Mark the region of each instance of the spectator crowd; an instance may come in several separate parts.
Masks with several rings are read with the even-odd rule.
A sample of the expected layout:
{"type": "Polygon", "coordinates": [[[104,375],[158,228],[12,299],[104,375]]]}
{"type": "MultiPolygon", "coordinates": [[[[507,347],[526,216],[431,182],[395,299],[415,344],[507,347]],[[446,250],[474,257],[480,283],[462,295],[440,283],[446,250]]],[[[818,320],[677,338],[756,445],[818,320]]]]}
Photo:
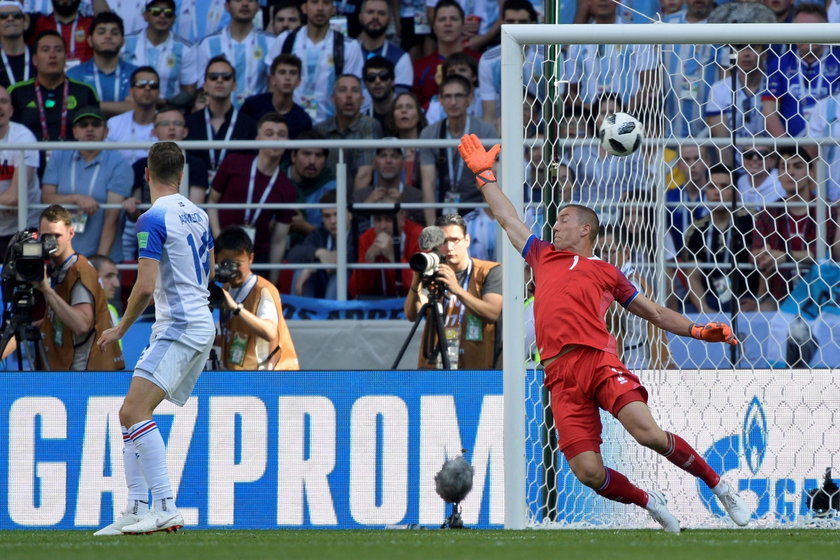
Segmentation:
{"type": "MultiPolygon", "coordinates": [[[[0,0],[0,135],[5,143],[48,141],[457,139],[470,132],[487,139],[498,137],[501,111],[500,25],[541,22],[544,4],[535,0],[418,0],[399,2],[383,0],[195,0],[191,2],[170,0],[0,0]]],[[[824,146],[774,147],[754,139],[828,137],[840,134],[840,53],[831,45],[735,45],[735,67],[728,68],[729,47],[706,45],[565,45],[551,62],[543,45],[524,48],[525,121],[530,139],[593,137],[606,114],[622,109],[645,121],[648,136],[678,139],[678,147],[666,149],[668,299],[672,307],[697,312],[775,310],[820,257],[840,258],[840,241],[833,204],[840,198],[840,150],[824,146]],[[540,112],[547,98],[546,61],[559,75],[561,105],[556,130],[547,131],[540,112]],[[702,138],[729,138],[734,131],[735,145],[702,144],[702,138]],[[817,159],[828,162],[825,180],[817,181],[817,159]]],[[[350,258],[362,263],[404,263],[416,248],[419,231],[442,214],[462,213],[475,257],[495,261],[497,228],[455,148],[346,149],[348,199],[352,204],[391,203],[393,210],[267,209],[209,210],[214,235],[239,225],[251,237],[254,264],[336,263],[336,244],[346,242],[350,258]],[[349,238],[336,240],[338,221],[347,219],[349,238]],[[441,204],[440,208],[400,209],[400,203],[441,204]]],[[[52,153],[0,150],[0,204],[16,206],[18,175],[25,172],[29,204],[61,204],[72,208],[75,250],[84,255],[105,255],[118,264],[137,260],[134,224],[149,200],[144,151],[58,150],[52,153]]],[[[556,206],[573,201],[595,207],[609,230],[604,255],[620,256],[622,269],[654,259],[652,191],[664,166],[644,149],[626,158],[610,158],[596,145],[538,144],[524,150],[526,214],[539,236],[556,206]]],[[[187,152],[189,198],[195,203],[298,204],[335,202],[337,150],[317,148],[242,150],[226,148],[187,152]]],[[[705,24],[721,7],[712,0],[640,1],[580,0],[572,20],[581,25],[663,22],[685,25],[705,24]]],[[[758,21],[814,24],[840,20],[840,5],[833,0],[766,0],[752,4],[758,21]]],[[[264,275],[284,293],[335,298],[335,275],[317,266],[282,275],[276,268],[264,275]]],[[[411,286],[410,276],[359,269],[348,276],[351,298],[406,297],[411,286]]],[[[0,210],[0,250],[4,251],[18,224],[15,211],[0,210]]]]}

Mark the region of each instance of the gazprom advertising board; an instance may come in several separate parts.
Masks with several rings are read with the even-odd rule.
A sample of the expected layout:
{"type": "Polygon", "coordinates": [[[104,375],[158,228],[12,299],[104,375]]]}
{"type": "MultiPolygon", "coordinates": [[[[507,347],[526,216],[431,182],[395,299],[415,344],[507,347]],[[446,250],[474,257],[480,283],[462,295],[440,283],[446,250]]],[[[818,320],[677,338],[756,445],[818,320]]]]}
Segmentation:
{"type": "MultiPolygon", "coordinates": [[[[308,371],[304,372],[204,372],[190,400],[181,408],[164,402],[155,416],[168,447],[169,472],[187,525],[203,528],[359,528],[401,523],[441,524],[448,514],[432,480],[446,458],[466,450],[475,469],[474,488],[464,506],[464,521],[473,526],[498,526],[503,523],[502,405],[500,372],[364,372],[308,371]]],[[[71,373],[10,373],[0,376],[0,481],[5,482],[0,499],[0,528],[93,528],[110,522],[125,505],[127,493],[122,472],[122,437],[117,413],[131,376],[127,373],[71,373]]]]}
{"type": "MultiPolygon", "coordinates": [[[[184,408],[164,403],[155,418],[167,443],[170,474],[187,526],[201,528],[374,528],[392,524],[439,525],[449,512],[435,492],[434,476],[445,460],[464,450],[475,470],[474,487],[464,503],[464,522],[471,527],[499,528],[504,524],[504,500],[502,374],[495,371],[307,371],[303,372],[205,372],[184,408]]],[[[840,385],[831,371],[733,371],[641,372],[655,417],[664,428],[682,435],[743,492],[762,524],[781,524],[808,519],[806,491],[819,485],[821,475],[837,458],[840,424],[833,420],[840,409],[840,385]]],[[[130,379],[127,373],[3,373],[0,384],[0,529],[48,528],[91,529],[109,523],[126,503],[118,410],[130,379]]],[[[643,487],[661,489],[684,527],[726,525],[722,511],[704,486],[651,451],[630,440],[614,420],[605,418],[603,460],[643,487]]],[[[559,522],[598,524],[605,518],[624,526],[650,526],[650,520],[640,508],[607,502],[575,481],[560,458],[553,516],[559,522]]],[[[532,517],[539,519],[546,513],[545,466],[554,460],[529,444],[527,493],[532,517]]],[[[529,407],[528,431],[536,435],[543,416],[537,407],[529,407]]]]}

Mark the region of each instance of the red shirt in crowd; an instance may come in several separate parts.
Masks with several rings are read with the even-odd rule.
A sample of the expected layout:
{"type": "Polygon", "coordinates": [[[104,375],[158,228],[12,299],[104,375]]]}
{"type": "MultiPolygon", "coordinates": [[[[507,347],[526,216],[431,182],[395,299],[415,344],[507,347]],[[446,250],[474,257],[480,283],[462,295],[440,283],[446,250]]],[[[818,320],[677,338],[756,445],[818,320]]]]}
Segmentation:
{"type": "MultiPolygon", "coordinates": [[[[351,297],[362,296],[406,297],[412,281],[412,271],[407,268],[399,270],[392,269],[388,270],[354,269],[351,275],[349,285],[349,293],[351,297]],[[396,286],[396,275],[398,271],[401,275],[402,286],[398,292],[396,286]]],[[[403,227],[403,233],[401,247],[400,262],[407,262],[410,256],[420,251],[419,239],[423,226],[406,218],[403,227]]],[[[369,228],[359,237],[359,262],[366,262],[364,258],[367,251],[373,244],[377,236],[377,231],[373,228],[369,228]]],[[[374,262],[385,263],[390,262],[380,254],[374,262]]]]}
{"type": "Polygon", "coordinates": [[[89,30],[93,17],[78,15],[75,21],[68,24],[60,24],[53,15],[37,14],[30,41],[30,46],[34,45],[34,41],[41,32],[47,30],[53,30],[58,32],[64,39],[66,59],[71,60],[76,59],[84,63],[93,57],[93,51],[87,40],[89,30]]]}
{"type": "MultiPolygon", "coordinates": [[[[419,59],[414,62],[414,81],[413,92],[417,95],[424,110],[426,110],[432,97],[438,93],[438,83],[436,79],[438,68],[446,58],[437,52],[431,54],[419,59]]],[[[468,49],[464,49],[463,52],[474,58],[478,62],[482,54],[468,49]]]]}

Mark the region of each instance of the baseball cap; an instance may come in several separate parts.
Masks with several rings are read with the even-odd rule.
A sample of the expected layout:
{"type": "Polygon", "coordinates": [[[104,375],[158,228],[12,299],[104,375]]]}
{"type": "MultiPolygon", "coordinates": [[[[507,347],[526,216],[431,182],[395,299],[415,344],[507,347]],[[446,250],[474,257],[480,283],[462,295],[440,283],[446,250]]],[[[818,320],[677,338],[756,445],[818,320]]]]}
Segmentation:
{"type": "Polygon", "coordinates": [[[149,8],[156,4],[165,3],[169,5],[175,11],[177,8],[175,0],[150,0],[145,3],[145,10],[149,10],[149,8]]]}
{"type": "Polygon", "coordinates": [[[104,116],[99,107],[90,105],[80,108],[74,117],[72,122],[74,126],[81,119],[90,117],[98,119],[104,122],[105,120],[104,116]]]}

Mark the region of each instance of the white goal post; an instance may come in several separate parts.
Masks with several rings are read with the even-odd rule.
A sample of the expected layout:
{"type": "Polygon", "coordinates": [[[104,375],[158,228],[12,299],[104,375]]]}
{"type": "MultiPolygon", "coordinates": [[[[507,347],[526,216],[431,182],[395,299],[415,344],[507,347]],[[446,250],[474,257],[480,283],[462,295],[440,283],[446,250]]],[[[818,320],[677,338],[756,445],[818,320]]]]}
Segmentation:
{"type": "MultiPolygon", "coordinates": [[[[665,45],[753,45],[840,44],[840,24],[656,24],[637,25],[503,25],[501,32],[501,186],[521,216],[525,216],[526,204],[523,191],[527,175],[520,146],[528,146],[523,105],[525,98],[523,83],[523,69],[528,61],[524,49],[530,45],[544,46],[545,50],[563,45],[648,45],[658,49],[665,45]]],[[[540,414],[527,406],[545,406],[527,393],[529,386],[528,359],[532,352],[527,348],[523,337],[526,330],[526,298],[524,265],[521,255],[505,240],[501,252],[504,278],[503,289],[505,526],[510,530],[545,524],[532,500],[532,490],[527,487],[534,475],[534,445],[544,453],[549,443],[532,441],[533,433],[544,434],[551,430],[550,426],[535,430],[529,424],[540,414]]],[[[681,384],[718,384],[722,387],[738,388],[740,371],[747,386],[757,385],[767,398],[756,406],[750,402],[743,434],[748,434],[747,419],[759,427],[767,409],[782,398],[778,393],[785,384],[795,385],[791,392],[807,407],[827,404],[804,389],[812,377],[787,369],[768,370],[742,366],[701,371],[700,366],[682,374],[681,384]]],[[[650,202],[655,223],[647,224],[658,241],[656,266],[659,275],[654,283],[654,300],[665,302],[664,259],[662,246],[667,235],[663,164],[662,183],[652,186],[650,202]]],[[[658,402],[671,402],[687,394],[703,403],[714,399],[714,394],[687,393],[676,387],[668,394],[668,377],[665,370],[654,368],[639,375],[653,396],[663,397],[658,402]]],[[[564,83],[560,71],[542,78],[546,82],[538,100],[545,105],[555,102],[564,83]]],[[[683,145],[688,138],[660,135],[648,137],[642,145],[656,153],[660,162],[663,147],[683,145]]],[[[800,140],[787,138],[756,137],[741,141],[752,146],[795,146],[800,140]]],[[[727,137],[691,139],[701,146],[726,147],[731,140],[727,137]]],[[[555,525],[559,527],[610,525],[601,521],[585,518],[555,525]]],[[[821,458],[807,468],[817,477],[825,459],[838,458],[817,449],[812,451],[821,458]]],[[[819,192],[822,197],[829,162],[822,160],[818,165],[819,192]]],[[[697,426],[687,421],[673,429],[685,429],[683,436],[691,443],[697,426]]],[[[817,375],[816,385],[837,390],[831,375],[817,375]]],[[[592,144],[592,136],[568,140],[569,146],[592,144]]],[[[837,141],[825,138],[808,138],[808,144],[822,146],[837,141]]],[[[651,460],[661,463],[661,470],[678,470],[659,456],[651,460]]],[[[637,526],[631,517],[628,525],[617,525],[624,528],[649,526],[645,517],[637,526]]],[[[696,403],[676,401],[689,410],[696,403]]],[[[696,494],[688,498],[680,497],[680,501],[697,500],[696,494]]],[[[636,453],[635,449],[628,442],[627,453],[636,453]]],[[[821,237],[825,237],[825,224],[820,224],[821,237]]],[[[825,201],[821,199],[823,212],[827,212],[825,201]]],[[[646,480],[636,480],[644,489],[646,480]]],[[[716,417],[708,420],[718,427],[716,417]]],[[[545,207],[555,202],[543,200],[545,207]]],[[[547,451],[556,457],[556,449],[547,451]]]]}

